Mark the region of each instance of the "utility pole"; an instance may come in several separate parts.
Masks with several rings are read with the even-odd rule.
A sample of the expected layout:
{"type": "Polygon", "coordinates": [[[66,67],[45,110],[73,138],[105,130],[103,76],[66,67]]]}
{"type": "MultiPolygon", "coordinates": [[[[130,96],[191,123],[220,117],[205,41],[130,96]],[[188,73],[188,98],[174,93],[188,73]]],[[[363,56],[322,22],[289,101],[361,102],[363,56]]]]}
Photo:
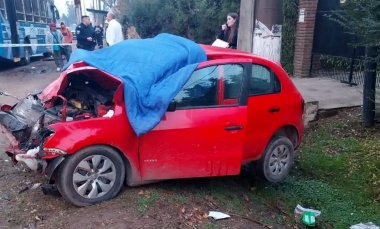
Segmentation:
{"type": "Polygon", "coordinates": [[[376,48],[372,47],[366,47],[366,53],[365,72],[363,92],[363,101],[362,120],[365,126],[373,126],[375,119],[375,109],[376,89],[376,76],[377,78],[376,70],[377,64],[375,60],[377,53],[376,48]]]}
{"type": "Polygon", "coordinates": [[[283,0],[241,0],[239,34],[238,45],[238,49],[251,52],[254,54],[259,55],[280,63],[281,55],[282,22],[283,18],[283,0]]]}
{"type": "Polygon", "coordinates": [[[255,26],[254,7],[255,9],[255,0],[241,0],[240,11],[240,15],[238,37],[238,49],[247,52],[252,52],[253,48],[253,33],[255,26]]]}

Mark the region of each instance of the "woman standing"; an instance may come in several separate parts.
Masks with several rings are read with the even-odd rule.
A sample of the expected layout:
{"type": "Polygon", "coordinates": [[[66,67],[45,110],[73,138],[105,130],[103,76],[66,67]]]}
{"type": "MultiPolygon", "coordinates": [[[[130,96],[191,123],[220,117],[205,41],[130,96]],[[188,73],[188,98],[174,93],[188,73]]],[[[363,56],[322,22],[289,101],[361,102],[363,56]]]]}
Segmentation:
{"type": "Polygon", "coordinates": [[[224,41],[229,43],[229,47],[228,48],[236,49],[237,48],[238,28],[238,14],[236,13],[229,13],[227,17],[227,23],[222,25],[222,29],[218,37],[218,39],[220,39],[224,41]]]}

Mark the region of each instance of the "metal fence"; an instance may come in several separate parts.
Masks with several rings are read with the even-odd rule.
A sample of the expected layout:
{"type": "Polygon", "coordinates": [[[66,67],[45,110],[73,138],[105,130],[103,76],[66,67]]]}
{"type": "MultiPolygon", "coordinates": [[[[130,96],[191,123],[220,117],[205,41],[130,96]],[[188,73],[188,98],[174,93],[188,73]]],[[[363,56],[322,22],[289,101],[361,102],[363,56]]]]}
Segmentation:
{"type": "MultiPolygon", "coordinates": [[[[340,0],[319,0],[318,4],[314,36],[312,61],[311,66],[311,75],[314,77],[326,77],[338,80],[351,85],[363,85],[365,73],[364,70],[364,63],[365,47],[360,47],[354,48],[351,44],[357,42],[357,37],[345,31],[343,27],[337,23],[329,19],[326,15],[331,15],[332,11],[340,9],[340,0]]],[[[376,87],[380,90],[380,69],[377,70],[378,74],[376,82],[376,87]]],[[[380,67],[380,62],[377,66],[380,67]]]]}
{"type": "MultiPolygon", "coordinates": [[[[319,54],[313,53],[312,77],[325,77],[341,81],[342,83],[346,83],[352,85],[364,85],[365,69],[364,71],[365,62],[363,58],[351,58],[336,56],[319,54]]],[[[377,71],[376,88],[380,89],[380,64],[379,62],[377,71]]]]}

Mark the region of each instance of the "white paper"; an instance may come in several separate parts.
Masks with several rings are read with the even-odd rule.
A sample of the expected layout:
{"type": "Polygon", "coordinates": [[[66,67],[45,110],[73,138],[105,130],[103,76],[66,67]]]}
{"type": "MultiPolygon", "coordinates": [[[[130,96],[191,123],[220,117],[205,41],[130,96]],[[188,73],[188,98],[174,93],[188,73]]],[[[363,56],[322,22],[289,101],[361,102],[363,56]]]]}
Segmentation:
{"type": "Polygon", "coordinates": [[[230,218],[230,216],[226,214],[219,212],[213,211],[209,211],[209,213],[208,217],[211,217],[215,219],[216,220],[224,219],[226,218],[230,218]]]}
{"type": "Polygon", "coordinates": [[[224,41],[220,39],[216,39],[212,45],[213,46],[217,47],[226,48],[229,46],[229,43],[224,41]]]}

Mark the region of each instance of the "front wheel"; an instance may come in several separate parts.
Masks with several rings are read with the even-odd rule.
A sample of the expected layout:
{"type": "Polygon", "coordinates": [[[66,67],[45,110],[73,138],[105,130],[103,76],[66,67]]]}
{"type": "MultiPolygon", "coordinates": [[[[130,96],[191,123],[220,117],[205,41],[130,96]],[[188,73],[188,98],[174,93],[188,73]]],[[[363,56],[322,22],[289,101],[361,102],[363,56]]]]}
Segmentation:
{"type": "Polygon", "coordinates": [[[292,143],[287,137],[279,136],[272,139],[268,145],[264,154],[261,159],[257,161],[257,171],[260,176],[270,182],[274,183],[282,181],[289,173],[294,161],[294,148],[292,143]]]}
{"type": "Polygon", "coordinates": [[[93,146],[84,149],[69,157],[67,159],[61,166],[58,173],[57,186],[63,197],[67,200],[78,206],[85,206],[95,204],[114,198],[122,188],[125,177],[125,170],[123,160],[119,154],[114,150],[105,146],[93,146]]]}

